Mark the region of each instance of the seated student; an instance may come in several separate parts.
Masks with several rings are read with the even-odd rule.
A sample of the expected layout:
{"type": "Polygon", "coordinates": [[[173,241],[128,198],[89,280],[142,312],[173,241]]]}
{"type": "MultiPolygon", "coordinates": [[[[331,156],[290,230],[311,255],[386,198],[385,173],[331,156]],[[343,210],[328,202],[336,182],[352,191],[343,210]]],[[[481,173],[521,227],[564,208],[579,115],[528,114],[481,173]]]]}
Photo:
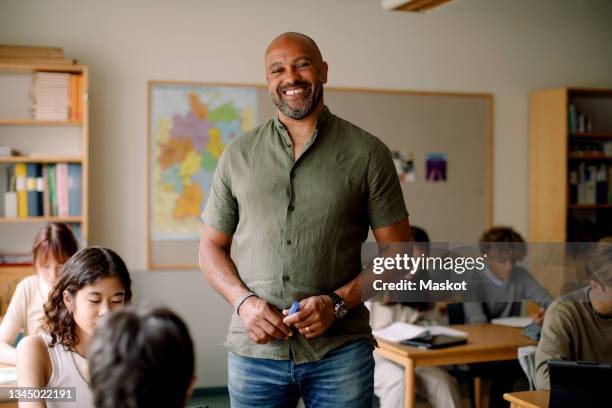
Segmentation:
{"type": "Polygon", "coordinates": [[[194,352],[192,340],[188,329],[183,321],[169,309],[159,308],[154,309],[127,307],[108,315],[98,324],[88,354],[94,403],[97,408],[147,408],[152,407],[183,408],[194,383],[194,352]]]}
{"type": "Polygon", "coordinates": [[[0,363],[16,365],[16,351],[13,346],[21,330],[26,335],[36,334],[40,333],[41,320],[43,316],[43,305],[46,301],[50,290],[55,284],[61,272],[61,266],[77,251],[78,246],[74,236],[66,224],[60,223],[50,223],[41,228],[35,237],[32,249],[33,264],[36,274],[23,279],[17,286],[5,315],[0,325],[0,363]]]}
{"type": "Polygon", "coordinates": [[[554,302],[547,310],[541,335],[535,356],[536,370],[536,388],[541,389],[550,389],[547,361],[552,359],[576,361],[586,361],[602,363],[612,363],[612,243],[598,243],[587,262],[587,271],[589,275],[589,285],[562,297],[554,302]]]}
{"type": "Polygon", "coordinates": [[[541,321],[545,307],[554,301],[552,297],[525,268],[515,265],[526,256],[526,245],[520,234],[508,227],[493,227],[485,232],[479,240],[481,252],[487,255],[486,266],[483,271],[475,271],[472,277],[468,297],[470,299],[479,301],[465,301],[464,307],[467,323],[485,323],[494,318],[521,316],[521,301],[530,300],[539,304],[543,308],[536,320],[541,321]]]}
{"type": "MultiPolygon", "coordinates": [[[[552,296],[535,279],[525,268],[515,265],[526,256],[526,245],[520,234],[508,227],[493,227],[484,233],[479,240],[481,252],[487,255],[485,270],[473,272],[467,298],[474,301],[467,301],[463,304],[467,323],[486,323],[495,318],[520,316],[522,306],[521,301],[530,300],[538,303],[541,307],[540,314],[534,318],[534,322],[541,322],[544,310],[553,300],[552,296]]],[[[500,362],[470,364],[470,370],[474,376],[491,379],[491,384],[489,394],[489,407],[507,407],[507,402],[503,400],[503,393],[512,391],[514,383],[524,375],[517,360],[500,362]]]]}
{"type": "Polygon", "coordinates": [[[64,266],[63,272],[44,307],[43,334],[25,337],[17,346],[17,365],[18,387],[76,387],[76,403],[50,399],[44,402],[20,403],[20,407],[73,407],[86,408],[93,407],[92,395],[89,389],[87,363],[85,357],[97,320],[109,311],[121,307],[132,299],[130,276],[122,259],[113,251],[100,247],[90,247],[77,252],[64,266]]]}
{"type": "MultiPolygon", "coordinates": [[[[439,367],[416,367],[415,372],[416,393],[424,397],[435,407],[446,408],[461,407],[461,398],[456,380],[445,370],[439,367]]],[[[381,329],[395,322],[399,321],[413,324],[436,324],[433,309],[433,303],[428,302],[408,303],[394,303],[386,304],[379,302],[370,302],[370,323],[373,330],[381,329]]],[[[405,384],[403,367],[380,356],[375,353],[374,392],[379,399],[381,408],[396,408],[404,406],[405,384]]],[[[414,256],[420,256],[420,252],[427,255],[429,251],[429,238],[426,232],[419,227],[411,226],[411,233],[416,242],[426,244],[417,246],[414,256]]],[[[427,271],[420,271],[415,274],[415,279],[422,279],[427,275],[427,271]]]]}

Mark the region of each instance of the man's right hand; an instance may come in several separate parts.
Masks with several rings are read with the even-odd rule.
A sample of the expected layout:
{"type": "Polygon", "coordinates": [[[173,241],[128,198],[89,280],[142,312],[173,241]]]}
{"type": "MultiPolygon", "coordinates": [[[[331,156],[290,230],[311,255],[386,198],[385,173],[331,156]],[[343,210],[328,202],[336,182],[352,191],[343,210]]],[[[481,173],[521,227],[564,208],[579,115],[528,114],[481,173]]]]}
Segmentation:
{"type": "Polygon", "coordinates": [[[246,299],[239,308],[239,315],[245,327],[248,336],[254,341],[259,344],[265,344],[278,339],[288,339],[292,334],[291,328],[283,322],[283,315],[266,301],[255,296],[246,299]]]}

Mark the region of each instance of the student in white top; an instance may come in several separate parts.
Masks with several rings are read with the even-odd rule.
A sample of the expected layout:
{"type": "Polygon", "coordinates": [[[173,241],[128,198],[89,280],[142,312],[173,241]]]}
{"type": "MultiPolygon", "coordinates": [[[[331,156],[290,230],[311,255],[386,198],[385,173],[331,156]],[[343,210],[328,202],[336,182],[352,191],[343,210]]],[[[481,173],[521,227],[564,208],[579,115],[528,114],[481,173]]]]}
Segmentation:
{"type": "MultiPolygon", "coordinates": [[[[417,394],[427,399],[434,408],[460,408],[462,403],[457,381],[442,367],[416,367],[415,372],[415,382],[417,394]]],[[[370,314],[370,324],[373,330],[381,329],[395,322],[403,322],[421,325],[428,325],[437,323],[434,311],[434,304],[430,302],[395,303],[370,302],[369,306],[370,314]]],[[[379,399],[381,408],[398,408],[404,406],[405,386],[405,375],[403,367],[375,353],[374,392],[379,399]]],[[[429,253],[429,237],[423,229],[411,225],[411,234],[415,241],[415,256],[429,253]]],[[[428,273],[423,270],[419,270],[413,279],[419,280],[427,278],[428,273]]]]}
{"type": "Polygon", "coordinates": [[[132,297],[130,277],[124,262],[116,253],[109,249],[98,247],[91,247],[79,251],[65,264],[62,274],[44,307],[43,329],[46,334],[29,336],[23,339],[17,347],[17,365],[18,387],[74,387],[76,401],[71,402],[51,399],[40,402],[20,402],[19,407],[44,408],[93,408],[93,400],[89,385],[89,373],[85,357],[98,319],[110,311],[129,303],[132,297]]]}
{"type": "Polygon", "coordinates": [[[91,387],[96,408],[147,408],[152,407],[183,408],[195,381],[194,372],[194,352],[193,343],[187,327],[179,317],[167,308],[153,308],[129,306],[109,314],[98,323],[88,354],[91,378],[91,387]]]}
{"type": "Polygon", "coordinates": [[[62,266],[78,249],[77,243],[73,234],[67,225],[62,223],[50,223],[41,228],[35,237],[32,249],[33,264],[36,274],[25,278],[18,284],[5,315],[0,326],[0,363],[16,365],[16,351],[13,346],[19,333],[23,331],[25,335],[37,334],[40,332],[41,320],[43,316],[43,305],[46,301],[50,290],[54,285],[60,275],[62,266]]]}

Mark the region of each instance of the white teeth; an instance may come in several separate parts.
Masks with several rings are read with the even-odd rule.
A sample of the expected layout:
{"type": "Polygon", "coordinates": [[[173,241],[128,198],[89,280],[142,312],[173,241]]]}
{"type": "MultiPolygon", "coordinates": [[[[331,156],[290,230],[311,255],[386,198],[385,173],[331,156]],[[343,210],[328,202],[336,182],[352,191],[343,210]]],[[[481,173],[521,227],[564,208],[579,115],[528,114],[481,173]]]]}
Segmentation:
{"type": "Polygon", "coordinates": [[[286,91],[285,93],[290,96],[304,92],[303,91],[303,89],[299,89],[299,88],[297,89],[291,89],[286,91]]]}

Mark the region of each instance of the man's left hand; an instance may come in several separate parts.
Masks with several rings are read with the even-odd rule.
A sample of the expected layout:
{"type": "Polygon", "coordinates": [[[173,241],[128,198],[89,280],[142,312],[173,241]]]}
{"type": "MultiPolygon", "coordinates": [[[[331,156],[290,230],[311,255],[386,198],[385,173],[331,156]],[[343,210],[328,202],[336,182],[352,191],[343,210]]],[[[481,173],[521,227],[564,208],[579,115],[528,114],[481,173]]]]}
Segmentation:
{"type": "Polygon", "coordinates": [[[332,324],[335,317],[333,303],[330,297],[326,295],[307,297],[300,302],[300,307],[299,311],[288,317],[288,310],[283,310],[283,315],[287,316],[283,320],[284,323],[296,327],[302,335],[309,339],[315,338],[323,334],[332,324]]]}

